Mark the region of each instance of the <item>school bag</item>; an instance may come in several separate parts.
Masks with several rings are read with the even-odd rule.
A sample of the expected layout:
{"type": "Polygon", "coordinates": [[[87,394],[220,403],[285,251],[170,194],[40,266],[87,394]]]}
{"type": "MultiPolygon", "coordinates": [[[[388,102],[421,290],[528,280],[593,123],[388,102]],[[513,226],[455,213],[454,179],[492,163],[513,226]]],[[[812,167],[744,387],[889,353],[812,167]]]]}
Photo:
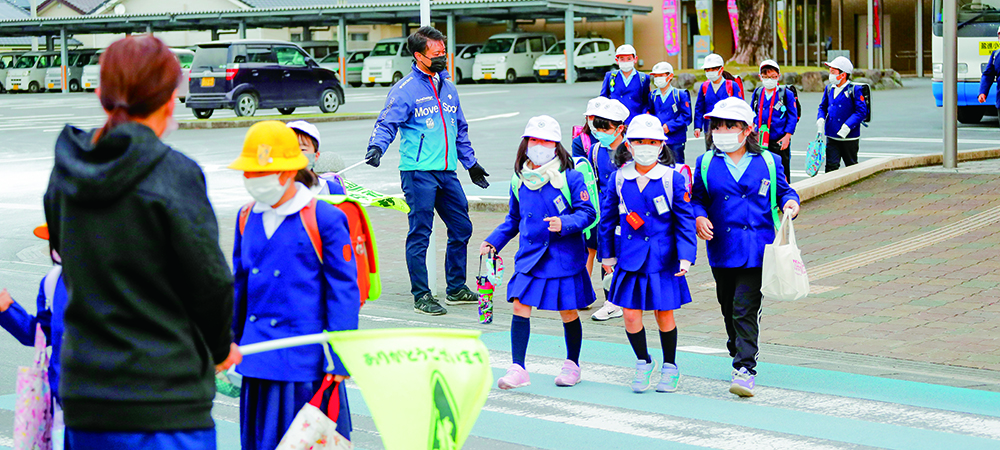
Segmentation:
{"type": "MultiPolygon", "coordinates": [[[[330,195],[328,196],[318,196],[310,201],[308,205],[299,211],[299,215],[310,241],[319,261],[323,263],[323,246],[316,217],[316,205],[317,199],[325,201],[337,207],[347,216],[353,256],[357,269],[358,284],[362,306],[369,300],[379,299],[382,289],[378,267],[378,259],[377,246],[369,219],[365,209],[356,201],[344,195],[330,195]]],[[[242,237],[251,211],[256,202],[250,202],[242,207],[239,214],[239,232],[242,237]]]]}
{"type": "Polygon", "coordinates": [[[813,177],[817,175],[820,168],[824,165],[825,157],[826,142],[822,133],[818,133],[816,139],[808,144],[805,167],[805,171],[809,177],[813,177]]]}
{"type": "Polygon", "coordinates": [[[577,136],[581,136],[581,141],[585,149],[589,149],[591,146],[591,142],[590,138],[589,133],[583,133],[583,126],[578,125],[572,127],[572,136],[574,140],[577,136]]]}
{"type": "MultiPolygon", "coordinates": [[[[574,169],[581,173],[584,177],[585,185],[587,189],[588,199],[593,206],[596,212],[594,221],[586,227],[583,231],[585,237],[589,238],[590,234],[599,222],[601,214],[599,200],[599,192],[595,172],[589,161],[583,157],[573,157],[574,169]]],[[[567,201],[571,206],[572,202],[572,194],[570,191],[566,177],[565,171],[560,173],[563,182],[560,190],[567,201]]],[[[519,176],[515,173],[512,177],[511,182],[511,187],[514,197],[519,201],[519,192],[522,182],[519,176]]]]}
{"type": "MultiPolygon", "coordinates": [[[[871,120],[872,109],[871,108],[871,90],[869,85],[862,83],[851,82],[847,84],[852,88],[844,90],[846,94],[853,99],[854,96],[860,96],[861,100],[866,104],[867,113],[865,117],[862,121],[863,126],[868,127],[871,120]]],[[[828,86],[824,91],[824,95],[828,97],[828,103],[832,102],[832,98],[829,98],[830,93],[834,90],[832,86],[828,86]]]]}
{"type": "MultiPolygon", "coordinates": [[[[793,96],[796,109],[801,117],[802,111],[797,90],[794,85],[782,85],[777,87],[777,94],[779,99],[784,99],[786,90],[791,92],[793,96]]],[[[764,88],[759,86],[754,92],[751,99],[751,110],[758,111],[759,102],[764,88]]]]}
{"type": "MultiPolygon", "coordinates": [[[[770,184],[769,188],[770,192],[771,214],[775,229],[780,228],[780,222],[778,214],[778,209],[776,193],[777,180],[776,173],[776,165],[774,160],[774,156],[770,151],[764,150],[760,154],[764,160],[768,171],[770,184]]],[[[709,150],[703,155],[700,173],[700,177],[704,187],[708,192],[708,172],[710,163],[714,158],[714,150],[709,150]]]]}

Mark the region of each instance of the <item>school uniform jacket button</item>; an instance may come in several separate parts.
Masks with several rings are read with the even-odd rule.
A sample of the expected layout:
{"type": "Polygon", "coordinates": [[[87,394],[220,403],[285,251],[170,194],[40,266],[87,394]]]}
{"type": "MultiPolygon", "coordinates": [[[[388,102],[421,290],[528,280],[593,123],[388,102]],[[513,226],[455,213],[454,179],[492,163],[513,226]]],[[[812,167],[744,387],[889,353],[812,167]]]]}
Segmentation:
{"type": "Polygon", "coordinates": [[[747,228],[747,226],[743,226],[743,230],[746,230],[747,228]]]}
{"type": "Polygon", "coordinates": [[[647,217],[650,216],[650,212],[647,211],[645,214],[647,217]]]}
{"type": "Polygon", "coordinates": [[[727,200],[729,199],[729,197],[727,194],[724,199],[727,200]]]}
{"type": "Polygon", "coordinates": [[[275,270],[273,274],[275,278],[280,276],[280,270],[275,270]]]}
{"type": "Polygon", "coordinates": [[[742,194],[742,198],[746,198],[746,197],[745,193],[743,196],[742,194]]]}
{"type": "Polygon", "coordinates": [[[726,231],[729,232],[731,231],[731,229],[727,227],[726,231]]]}
{"type": "Polygon", "coordinates": [[[627,237],[628,239],[632,239],[632,235],[628,235],[627,237]]]}
{"type": "Polygon", "coordinates": [[[648,241],[649,239],[648,235],[647,237],[644,237],[644,241],[648,241]]]}
{"type": "Polygon", "coordinates": [[[251,322],[255,322],[257,319],[255,315],[251,315],[248,320],[251,322]]]}
{"type": "Polygon", "coordinates": [[[251,271],[252,274],[257,274],[259,273],[259,269],[257,268],[253,268],[251,271]]]}
{"type": "Polygon", "coordinates": [[[273,328],[274,327],[277,325],[278,321],[276,319],[272,319],[270,322],[270,324],[273,328]]]}

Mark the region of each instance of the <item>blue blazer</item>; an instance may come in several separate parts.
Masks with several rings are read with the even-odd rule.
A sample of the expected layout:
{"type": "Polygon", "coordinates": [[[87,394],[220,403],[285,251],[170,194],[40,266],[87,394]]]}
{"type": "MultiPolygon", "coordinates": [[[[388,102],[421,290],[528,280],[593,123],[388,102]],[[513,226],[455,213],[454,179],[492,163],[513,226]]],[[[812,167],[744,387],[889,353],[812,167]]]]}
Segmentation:
{"type": "Polygon", "coordinates": [[[825,135],[840,140],[838,133],[845,123],[852,131],[844,139],[855,139],[860,137],[861,124],[867,115],[867,106],[862,97],[861,87],[849,84],[833,99],[834,90],[832,86],[826,86],[818,110],[817,119],[825,118],[825,135]]]}
{"type": "MultiPolygon", "coordinates": [[[[991,54],[987,64],[982,74],[979,89],[979,93],[988,96],[991,88],[993,84],[1000,75],[1000,58],[997,57],[1000,50],[994,50],[991,54]]],[[[996,107],[1000,109],[1000,95],[996,95],[996,107]]]]}
{"type": "MultiPolygon", "coordinates": [[[[738,182],[732,176],[724,160],[727,156],[716,150],[709,168],[707,190],[700,176],[704,154],[698,157],[696,164],[692,200],[695,216],[708,218],[713,224],[713,239],[706,242],[710,266],[720,268],[754,268],[762,266],[764,246],[773,242],[776,233],[770,207],[770,189],[766,190],[764,195],[759,195],[764,180],[770,180],[767,167],[761,156],[747,153],[743,156],[752,158],[749,166],[738,182]]],[[[774,155],[777,182],[776,193],[779,199],[777,205],[780,209],[789,200],[799,201],[798,195],[785,180],[780,158],[774,155]]]]}
{"type": "Polygon", "coordinates": [[[515,257],[515,272],[525,273],[537,278],[556,278],[576,275],[585,270],[588,253],[582,231],[596,218],[596,212],[590,200],[582,174],[569,168],[565,173],[572,198],[572,204],[568,204],[561,190],[547,184],[538,190],[532,190],[523,184],[519,188],[520,202],[511,192],[508,213],[503,223],[490,234],[486,241],[500,251],[516,236],[520,234],[519,247],[515,257]],[[562,232],[555,233],[548,230],[549,224],[542,220],[548,217],[560,217],[562,221],[562,232]],[[557,203],[564,206],[560,212],[557,203]]]}
{"type": "Polygon", "coordinates": [[[744,93],[737,82],[732,80],[724,80],[718,91],[715,91],[710,82],[706,81],[704,83],[695,85],[698,90],[698,95],[694,113],[694,129],[706,131],[710,121],[704,118],[705,115],[711,112],[717,102],[730,97],[738,97],[744,100],[744,93]],[[729,94],[731,89],[732,95],[729,94]],[[706,83],[708,86],[706,90],[706,83]]]}
{"type": "Polygon", "coordinates": [[[21,305],[15,302],[4,312],[0,314],[0,325],[24,346],[34,346],[36,324],[40,324],[49,344],[53,347],[48,372],[52,395],[58,401],[60,396],[58,391],[60,370],[60,359],[62,339],[64,328],[64,314],[68,299],[66,289],[61,272],[50,271],[42,281],[39,288],[36,307],[37,315],[33,316],[26,311],[21,305]],[[45,289],[46,280],[53,276],[57,277],[51,303],[46,300],[45,289]]]}
{"type": "Polygon", "coordinates": [[[648,104],[650,89],[650,77],[646,74],[640,71],[636,70],[629,84],[626,86],[624,79],[620,70],[606,73],[602,86],[600,96],[606,98],[619,100],[625,106],[630,110],[630,116],[626,119],[625,124],[629,124],[632,118],[637,115],[645,114],[649,108],[648,104]]]}
{"type": "Polygon", "coordinates": [[[794,134],[799,117],[799,112],[796,107],[794,95],[789,88],[778,87],[774,95],[778,96],[772,105],[772,98],[764,95],[764,88],[761,87],[754,91],[751,101],[751,107],[756,115],[755,124],[759,130],[762,125],[767,124],[770,118],[770,128],[769,133],[772,141],[786,134],[794,134]]]}
{"type": "Polygon", "coordinates": [[[628,212],[636,212],[645,223],[636,231],[626,220],[627,212],[619,208],[619,197],[613,178],[605,190],[601,204],[602,212],[600,227],[599,254],[602,260],[609,258],[617,258],[616,268],[632,272],[649,273],[670,272],[671,276],[679,270],[679,260],[684,259],[694,263],[697,251],[695,219],[686,187],[687,179],[669,167],[658,164],[646,175],[652,178],[640,193],[637,181],[638,174],[633,162],[620,169],[625,177],[622,192],[628,212]],[[672,176],[673,204],[669,211],[660,214],[654,201],[660,197],[667,201],[661,176],[672,176]]]}
{"type": "Polygon", "coordinates": [[[666,99],[662,98],[657,88],[650,95],[650,108],[649,113],[657,117],[663,125],[667,126],[669,131],[666,135],[666,143],[671,145],[685,143],[687,139],[687,128],[692,122],[692,112],[690,94],[687,90],[677,89],[672,89],[666,99]]]}
{"type": "MultiPolygon", "coordinates": [[[[353,330],[358,328],[360,302],[356,264],[350,251],[351,245],[346,215],[334,206],[321,201],[316,203],[316,216],[323,249],[323,264],[318,259],[298,213],[287,216],[270,239],[265,236],[261,213],[250,213],[242,236],[237,222],[233,255],[235,282],[235,316],[233,322],[235,341],[240,345],[328,331],[353,330]]],[[[288,382],[307,382],[321,379],[326,365],[323,349],[320,345],[311,345],[247,355],[237,367],[238,372],[249,377],[288,382]]],[[[335,367],[330,374],[349,375],[335,352],[333,358],[335,367]]]]}

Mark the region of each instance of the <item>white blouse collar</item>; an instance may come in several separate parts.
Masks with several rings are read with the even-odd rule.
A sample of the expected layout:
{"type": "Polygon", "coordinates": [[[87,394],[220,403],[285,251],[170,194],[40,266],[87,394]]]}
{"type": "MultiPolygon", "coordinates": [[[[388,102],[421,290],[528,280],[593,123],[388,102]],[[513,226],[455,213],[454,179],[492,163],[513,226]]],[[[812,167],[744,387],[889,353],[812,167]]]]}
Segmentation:
{"type": "Polygon", "coordinates": [[[659,180],[671,170],[662,164],[658,163],[644,175],[640,175],[635,166],[635,162],[633,161],[625,165],[621,170],[625,179],[630,180],[634,180],[640,176],[644,176],[650,179],[659,180]]]}

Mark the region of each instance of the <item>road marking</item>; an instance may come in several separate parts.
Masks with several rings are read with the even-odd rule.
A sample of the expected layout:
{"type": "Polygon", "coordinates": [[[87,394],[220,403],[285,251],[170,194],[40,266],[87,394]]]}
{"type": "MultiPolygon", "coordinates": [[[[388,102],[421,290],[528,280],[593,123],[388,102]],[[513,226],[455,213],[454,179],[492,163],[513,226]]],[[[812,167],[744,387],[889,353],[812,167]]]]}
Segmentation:
{"type": "MultiPolygon", "coordinates": [[[[862,141],[881,142],[893,142],[916,143],[943,143],[943,138],[926,138],[904,137],[870,137],[868,138],[861,138],[862,141]]],[[[975,139],[958,139],[958,143],[963,144],[1000,144],[1000,139],[989,140],[975,139]]]]}
{"type": "Polygon", "coordinates": [[[468,123],[496,119],[513,117],[519,115],[519,112],[512,112],[514,113],[509,113],[487,116],[483,117],[474,119],[467,120],[468,123]]]}
{"type": "Polygon", "coordinates": [[[703,354],[727,354],[728,350],[724,349],[720,349],[698,346],[677,346],[677,351],[696,353],[703,354]]]}

